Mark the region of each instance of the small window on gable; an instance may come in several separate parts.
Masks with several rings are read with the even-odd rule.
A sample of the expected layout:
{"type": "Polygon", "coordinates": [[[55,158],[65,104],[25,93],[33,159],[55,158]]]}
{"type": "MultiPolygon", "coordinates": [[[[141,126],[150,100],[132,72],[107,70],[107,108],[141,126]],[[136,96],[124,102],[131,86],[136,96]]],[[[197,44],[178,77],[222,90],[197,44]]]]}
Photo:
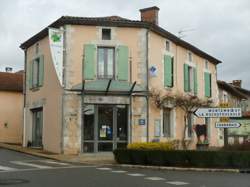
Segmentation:
{"type": "Polygon", "coordinates": [[[192,53],[189,51],[188,54],[188,61],[191,62],[193,61],[192,53]]]}
{"type": "Polygon", "coordinates": [[[102,40],[111,40],[111,29],[105,29],[107,28],[103,29],[102,30],[102,40]]]}
{"type": "Polygon", "coordinates": [[[35,48],[35,54],[38,54],[39,52],[39,43],[36,43],[35,48]]]}
{"type": "Polygon", "coordinates": [[[170,51],[170,41],[166,41],[166,51],[170,51]]]}
{"type": "Polygon", "coordinates": [[[209,61],[205,60],[205,69],[208,69],[208,62],[209,61]]]}

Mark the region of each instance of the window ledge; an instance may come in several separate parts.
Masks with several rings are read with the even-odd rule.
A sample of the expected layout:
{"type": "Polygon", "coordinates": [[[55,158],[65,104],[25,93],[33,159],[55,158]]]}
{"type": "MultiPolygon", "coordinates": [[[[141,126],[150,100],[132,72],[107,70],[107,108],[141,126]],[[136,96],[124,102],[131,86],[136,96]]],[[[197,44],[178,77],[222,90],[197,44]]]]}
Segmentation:
{"type": "Polygon", "coordinates": [[[33,92],[40,90],[40,87],[35,87],[33,88],[29,89],[33,92]]]}

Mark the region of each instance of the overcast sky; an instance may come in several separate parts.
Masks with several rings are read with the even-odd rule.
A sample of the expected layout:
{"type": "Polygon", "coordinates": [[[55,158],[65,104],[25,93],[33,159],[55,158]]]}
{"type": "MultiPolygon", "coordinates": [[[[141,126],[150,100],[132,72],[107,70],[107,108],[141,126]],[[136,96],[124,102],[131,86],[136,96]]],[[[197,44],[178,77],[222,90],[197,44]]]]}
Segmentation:
{"type": "Polygon", "coordinates": [[[160,8],[159,17],[159,23],[161,27],[177,35],[179,30],[193,30],[186,33],[183,39],[224,62],[218,66],[218,78],[226,81],[230,81],[236,79],[242,79],[244,87],[250,89],[250,0],[70,0],[66,1],[58,0],[0,0],[0,69],[3,71],[6,66],[13,67],[15,71],[22,69],[24,60],[23,52],[19,47],[20,44],[63,15],[78,16],[104,16],[117,15],[132,19],[140,19],[139,9],[151,6],[157,6],[160,8]]]}

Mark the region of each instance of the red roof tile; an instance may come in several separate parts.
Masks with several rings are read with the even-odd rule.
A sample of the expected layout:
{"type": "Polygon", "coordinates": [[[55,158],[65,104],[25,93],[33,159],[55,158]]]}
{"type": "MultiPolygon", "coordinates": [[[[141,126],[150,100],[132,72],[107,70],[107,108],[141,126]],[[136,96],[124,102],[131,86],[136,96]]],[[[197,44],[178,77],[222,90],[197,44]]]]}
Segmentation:
{"type": "Polygon", "coordinates": [[[23,88],[23,73],[17,72],[19,73],[14,73],[0,72],[0,91],[7,91],[22,92],[23,88]]]}

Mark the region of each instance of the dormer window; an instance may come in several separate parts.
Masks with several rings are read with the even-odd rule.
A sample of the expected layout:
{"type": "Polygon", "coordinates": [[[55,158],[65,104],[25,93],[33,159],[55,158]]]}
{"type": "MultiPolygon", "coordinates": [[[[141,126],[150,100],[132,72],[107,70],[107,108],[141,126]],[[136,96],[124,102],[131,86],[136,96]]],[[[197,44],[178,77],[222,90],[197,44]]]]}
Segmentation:
{"type": "Polygon", "coordinates": [[[111,29],[104,28],[103,30],[102,28],[102,40],[111,40],[111,29]]]}
{"type": "Polygon", "coordinates": [[[190,52],[188,52],[188,61],[191,62],[193,61],[192,53],[190,52]]]}

